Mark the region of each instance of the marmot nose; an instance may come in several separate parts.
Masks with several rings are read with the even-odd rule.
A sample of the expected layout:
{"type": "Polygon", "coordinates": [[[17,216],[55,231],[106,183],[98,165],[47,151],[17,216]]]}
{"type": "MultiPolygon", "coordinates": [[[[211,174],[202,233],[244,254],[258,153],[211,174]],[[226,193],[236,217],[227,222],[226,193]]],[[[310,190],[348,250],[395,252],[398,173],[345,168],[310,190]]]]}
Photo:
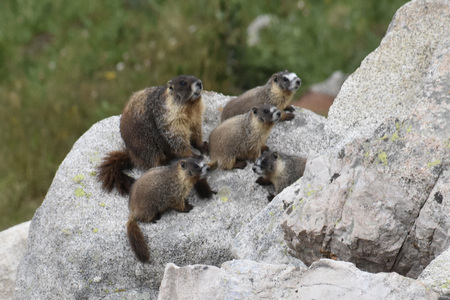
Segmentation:
{"type": "Polygon", "coordinates": [[[281,117],[281,111],[277,111],[276,113],[277,117],[281,117]]]}
{"type": "Polygon", "coordinates": [[[301,79],[300,78],[296,78],[298,79],[294,82],[299,86],[301,85],[301,79]]]}
{"type": "Polygon", "coordinates": [[[211,166],[206,166],[205,168],[206,172],[209,172],[211,168],[209,167],[211,166]]]}
{"type": "Polygon", "coordinates": [[[253,166],[252,168],[253,172],[257,173],[256,172],[256,166],[253,166]]]}
{"type": "Polygon", "coordinates": [[[199,80],[196,82],[196,87],[200,89],[203,89],[202,82],[203,81],[199,80]]]}

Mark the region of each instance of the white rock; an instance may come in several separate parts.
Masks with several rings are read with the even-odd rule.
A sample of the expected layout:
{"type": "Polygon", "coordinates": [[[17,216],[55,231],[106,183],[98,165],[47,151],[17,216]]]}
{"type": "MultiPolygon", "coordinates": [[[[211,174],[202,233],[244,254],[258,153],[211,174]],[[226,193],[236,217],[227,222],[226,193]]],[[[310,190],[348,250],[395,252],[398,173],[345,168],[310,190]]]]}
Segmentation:
{"type": "Polygon", "coordinates": [[[158,300],[207,299],[300,299],[304,300],[315,299],[354,299],[375,300],[404,299],[427,300],[438,299],[438,294],[428,289],[421,283],[394,273],[386,273],[372,274],[358,270],[353,264],[349,263],[330,260],[321,260],[315,263],[308,269],[287,265],[264,264],[246,260],[235,260],[222,264],[221,268],[203,265],[186,266],[180,268],[173,264],[167,264],[158,300]]]}
{"type": "Polygon", "coordinates": [[[12,299],[15,285],[17,271],[19,263],[23,256],[27,247],[27,240],[30,221],[28,221],[12,227],[0,232],[0,299],[12,299]]]}

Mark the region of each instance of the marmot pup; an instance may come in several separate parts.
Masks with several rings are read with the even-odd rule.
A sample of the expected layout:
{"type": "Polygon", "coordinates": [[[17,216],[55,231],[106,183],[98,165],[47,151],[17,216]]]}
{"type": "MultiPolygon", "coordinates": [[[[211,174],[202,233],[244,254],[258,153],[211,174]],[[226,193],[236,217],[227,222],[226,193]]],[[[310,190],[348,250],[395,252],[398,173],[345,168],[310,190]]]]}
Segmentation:
{"type": "Polygon", "coordinates": [[[210,167],[199,159],[195,158],[186,158],[174,162],[167,166],[152,168],[134,183],[130,192],[129,203],[129,219],[127,223],[127,234],[130,245],[138,260],[145,263],[149,261],[150,257],[148,247],[143,234],[137,222],[155,222],[163,212],[169,209],[173,209],[180,212],[188,212],[194,207],[185,200],[194,185],[197,181],[205,176],[210,169],[210,167]]]}
{"type": "Polygon", "coordinates": [[[103,188],[109,191],[115,186],[121,194],[127,194],[134,180],[122,171],[136,167],[146,170],[156,166],[167,165],[173,158],[186,157],[201,154],[192,148],[192,146],[204,153],[205,146],[202,135],[202,118],[204,111],[204,106],[201,96],[202,88],[202,81],[193,76],[182,75],[171,79],[166,86],[150,87],[133,94],[123,110],[120,123],[120,131],[126,147],[123,151],[115,151],[108,153],[99,169],[99,179],[102,183],[103,188]]]}
{"type": "Polygon", "coordinates": [[[235,116],[223,122],[211,132],[209,139],[211,166],[214,167],[217,165],[221,168],[227,170],[234,168],[239,168],[243,169],[247,165],[246,160],[250,160],[254,161],[266,147],[265,144],[273,126],[280,120],[281,112],[274,106],[264,104],[253,107],[247,114],[235,116]]]}
{"type": "MultiPolygon", "coordinates": [[[[261,185],[268,185],[273,184],[275,189],[276,194],[280,193],[284,188],[290,185],[303,176],[306,163],[306,158],[296,156],[288,155],[274,151],[266,150],[261,155],[255,162],[252,168],[254,172],[260,175],[265,175],[258,178],[256,182],[261,185]]],[[[268,200],[271,201],[275,195],[269,193],[268,200]]]]}
{"type": "Polygon", "coordinates": [[[266,84],[267,85],[256,87],[229,101],[225,106],[221,114],[221,122],[229,118],[239,114],[243,114],[249,111],[253,107],[259,104],[269,104],[275,106],[283,112],[281,119],[281,121],[289,120],[293,119],[295,115],[292,113],[295,109],[291,106],[289,104],[294,94],[301,84],[301,81],[296,74],[286,70],[284,71],[273,74],[266,84]]]}

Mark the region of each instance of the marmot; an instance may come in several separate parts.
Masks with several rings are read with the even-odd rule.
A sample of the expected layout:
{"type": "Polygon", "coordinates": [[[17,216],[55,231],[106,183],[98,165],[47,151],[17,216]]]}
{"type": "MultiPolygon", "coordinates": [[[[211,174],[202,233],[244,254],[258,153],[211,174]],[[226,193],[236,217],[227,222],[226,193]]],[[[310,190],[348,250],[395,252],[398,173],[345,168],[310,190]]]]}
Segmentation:
{"type": "Polygon", "coordinates": [[[203,143],[202,130],[202,119],[205,108],[201,96],[202,88],[202,81],[193,76],[183,75],[171,79],[166,86],[150,87],[133,94],[123,110],[120,122],[120,131],[125,144],[125,150],[109,152],[99,168],[99,179],[102,183],[103,188],[109,191],[115,186],[121,194],[127,194],[134,180],[122,171],[136,167],[146,170],[156,166],[167,165],[173,158],[187,157],[204,152],[207,146],[203,143]]]}
{"type": "MultiPolygon", "coordinates": [[[[261,185],[268,185],[273,184],[275,189],[276,194],[280,193],[284,188],[290,185],[303,176],[307,159],[299,156],[288,155],[274,151],[266,150],[261,155],[255,162],[252,168],[254,172],[260,175],[265,175],[258,178],[256,182],[261,185]]],[[[275,195],[269,193],[268,200],[271,201],[275,195]]]]}
{"type": "Polygon", "coordinates": [[[284,71],[273,74],[266,84],[267,85],[256,87],[229,101],[225,106],[221,114],[221,122],[229,118],[239,114],[243,114],[249,111],[253,107],[259,104],[269,104],[277,107],[283,113],[280,121],[292,120],[295,115],[291,112],[295,111],[294,107],[289,105],[295,92],[301,86],[301,81],[296,74],[286,70],[284,71]]]}
{"type": "Polygon", "coordinates": [[[235,116],[223,122],[211,132],[209,139],[211,166],[214,167],[217,165],[221,168],[227,170],[234,168],[239,168],[243,169],[247,165],[246,160],[250,160],[254,161],[265,147],[265,143],[275,123],[279,121],[281,117],[281,112],[274,106],[264,104],[253,107],[247,114],[235,116]]]}
{"type": "Polygon", "coordinates": [[[180,212],[188,212],[194,207],[185,200],[195,183],[206,175],[210,168],[207,164],[203,163],[200,159],[192,157],[178,160],[166,166],[152,168],[134,183],[131,189],[129,199],[129,219],[127,223],[127,234],[130,245],[138,260],[145,263],[149,261],[150,257],[149,250],[143,234],[137,222],[156,222],[162,213],[169,209],[173,209],[180,212]]]}

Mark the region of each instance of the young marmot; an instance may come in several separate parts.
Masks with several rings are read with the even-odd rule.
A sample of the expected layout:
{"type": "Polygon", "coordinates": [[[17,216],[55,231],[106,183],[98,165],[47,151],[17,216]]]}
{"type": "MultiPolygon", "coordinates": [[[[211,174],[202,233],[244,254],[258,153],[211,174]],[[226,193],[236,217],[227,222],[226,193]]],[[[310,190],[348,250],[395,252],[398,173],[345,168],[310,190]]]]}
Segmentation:
{"type": "Polygon", "coordinates": [[[217,164],[220,168],[228,170],[234,168],[239,168],[243,169],[247,165],[246,160],[250,160],[254,161],[266,147],[265,144],[273,126],[280,120],[281,114],[280,110],[273,106],[264,104],[253,107],[248,113],[230,118],[222,123],[211,132],[209,139],[211,166],[215,167],[217,164]]]}
{"type": "Polygon", "coordinates": [[[125,149],[108,153],[99,169],[99,179],[104,189],[111,191],[115,185],[120,194],[128,194],[134,179],[125,174],[124,170],[138,167],[145,170],[156,166],[167,165],[173,158],[186,157],[200,154],[195,148],[203,153],[206,146],[203,141],[202,132],[202,118],[204,110],[204,106],[201,96],[202,88],[202,81],[193,76],[182,75],[171,79],[166,86],[150,87],[133,94],[123,110],[120,122],[120,131],[125,144],[125,149]]]}
{"type": "Polygon", "coordinates": [[[173,209],[180,212],[188,212],[194,207],[185,200],[194,185],[210,171],[210,167],[199,159],[195,158],[187,158],[173,162],[171,165],[153,168],[146,173],[134,183],[130,192],[129,203],[129,219],[127,223],[127,234],[130,245],[138,260],[145,263],[149,261],[150,257],[148,247],[143,234],[137,222],[155,222],[160,216],[164,212],[169,209],[173,209]]]}
{"type": "MultiPolygon", "coordinates": [[[[273,184],[275,189],[276,194],[280,193],[284,188],[290,185],[303,176],[306,163],[306,158],[296,156],[288,155],[274,151],[266,150],[261,155],[255,162],[252,168],[254,172],[260,175],[265,175],[258,178],[256,182],[261,185],[268,185],[273,184]]],[[[268,200],[271,201],[275,195],[269,193],[268,200]]]]}
{"type": "Polygon", "coordinates": [[[281,121],[291,120],[295,116],[292,112],[296,109],[288,104],[290,103],[294,94],[301,84],[301,80],[297,76],[297,75],[286,70],[284,71],[273,74],[266,84],[267,85],[256,87],[229,101],[225,106],[221,114],[221,122],[233,116],[246,113],[258,104],[269,104],[277,107],[282,113],[281,121]]]}

